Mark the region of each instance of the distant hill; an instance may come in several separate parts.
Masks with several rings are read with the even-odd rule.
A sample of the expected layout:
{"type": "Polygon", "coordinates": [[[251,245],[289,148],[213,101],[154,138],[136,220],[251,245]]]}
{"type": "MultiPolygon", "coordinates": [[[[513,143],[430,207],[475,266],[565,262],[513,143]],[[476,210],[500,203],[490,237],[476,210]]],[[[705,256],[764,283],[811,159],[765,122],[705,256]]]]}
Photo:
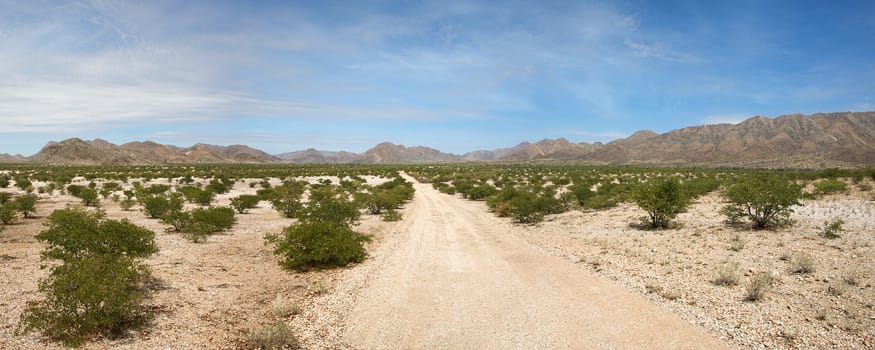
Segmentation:
{"type": "Polygon", "coordinates": [[[26,162],[27,158],[23,156],[16,154],[17,155],[12,155],[4,153],[3,153],[1,154],[0,155],[0,163],[19,163],[26,162]]]}
{"type": "Polygon", "coordinates": [[[132,142],[119,146],[100,139],[85,141],[77,138],[73,138],[58,142],[50,142],[41,151],[29,158],[30,162],[55,164],[108,165],[150,164],[175,163],[271,163],[279,160],[264,152],[242,145],[222,146],[199,144],[186,148],[160,144],[149,141],[143,142],[132,142]]]}
{"type": "Polygon", "coordinates": [[[342,151],[338,152],[326,151],[321,151],[311,148],[304,150],[277,154],[274,156],[284,162],[302,164],[329,164],[352,163],[360,156],[354,153],[342,151]]]}
{"type": "Polygon", "coordinates": [[[767,167],[816,167],[824,165],[875,165],[875,112],[846,112],[805,115],[785,115],[773,119],[760,116],[748,119],[738,124],[723,124],[696,126],[674,130],[660,134],[645,129],[628,137],[605,143],[573,143],[563,138],[542,140],[535,143],[524,142],[509,148],[473,151],[460,156],[421,146],[410,147],[384,142],[362,153],[321,151],[310,149],[273,155],[242,145],[222,146],[199,144],[186,148],[150,142],[133,142],[118,146],[100,139],[85,141],[76,138],[49,143],[38,153],[30,157],[0,155],[0,161],[70,164],[150,164],[173,163],[318,163],[331,164],[344,163],[369,164],[555,160],[574,160],[604,163],[633,164],[672,164],[733,165],[767,167]]]}

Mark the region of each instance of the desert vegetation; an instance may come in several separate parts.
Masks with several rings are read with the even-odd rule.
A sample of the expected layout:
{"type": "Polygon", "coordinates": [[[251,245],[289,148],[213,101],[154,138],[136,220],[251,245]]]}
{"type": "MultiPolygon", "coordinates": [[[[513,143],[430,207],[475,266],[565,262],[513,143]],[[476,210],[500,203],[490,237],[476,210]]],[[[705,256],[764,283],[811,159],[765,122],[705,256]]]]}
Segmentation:
{"type": "MultiPolygon", "coordinates": [[[[119,337],[139,337],[166,321],[155,321],[154,310],[163,308],[161,284],[175,279],[174,270],[185,268],[174,261],[235,242],[251,243],[250,257],[258,257],[258,266],[273,265],[272,276],[307,281],[288,298],[311,298],[330,293],[332,286],[323,279],[367,260],[371,249],[382,242],[382,229],[403,223],[406,204],[415,198],[413,186],[400,175],[405,173],[447,196],[482,206],[482,213],[500,218],[507,232],[555,254],[572,259],[588,269],[669,308],[691,320],[703,320],[709,330],[745,346],[760,343],[791,347],[780,331],[760,332],[751,328],[769,320],[760,318],[749,326],[740,325],[758,309],[769,309],[796,332],[791,344],[819,345],[818,334],[867,347],[866,329],[871,329],[872,256],[871,221],[873,213],[873,169],[833,169],[810,171],[597,166],[510,163],[383,166],[327,165],[278,166],[274,165],[74,166],[3,165],[0,185],[0,257],[13,257],[3,263],[7,280],[17,268],[33,269],[33,277],[4,296],[33,293],[14,315],[18,335],[6,334],[11,339],[28,339],[37,334],[61,344],[78,345],[87,342],[112,342],[119,337]]],[[[261,348],[273,344],[300,345],[289,323],[301,312],[253,315],[251,321],[226,334],[236,346],[261,348]]],[[[178,289],[196,295],[212,288],[200,286],[178,289]]],[[[219,270],[209,270],[212,278],[234,278],[219,270]]]]}

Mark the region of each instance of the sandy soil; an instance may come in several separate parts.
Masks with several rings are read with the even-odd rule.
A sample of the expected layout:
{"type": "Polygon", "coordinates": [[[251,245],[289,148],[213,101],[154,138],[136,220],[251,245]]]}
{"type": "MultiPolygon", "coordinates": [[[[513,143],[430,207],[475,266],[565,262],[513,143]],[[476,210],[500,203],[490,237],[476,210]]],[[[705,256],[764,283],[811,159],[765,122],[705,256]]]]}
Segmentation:
{"type": "MultiPolygon", "coordinates": [[[[101,202],[110,219],[124,218],[155,231],[160,252],[144,262],[151,267],[157,286],[147,304],[157,313],[153,324],[142,331],[120,340],[105,340],[89,343],[85,349],[202,349],[237,348],[246,330],[273,323],[277,319],[290,320],[300,307],[332,287],[340,270],[299,273],[282,270],[271,250],[264,242],[264,235],[279,232],[294,221],[279,216],[266,201],[246,214],[237,215],[238,221],[230,231],[210,237],[205,243],[191,243],[176,233],[165,231],[167,226],[156,220],[148,219],[139,210],[123,211],[108,199],[101,202]]],[[[39,232],[47,214],[68,204],[78,204],[78,200],[69,196],[43,195],[37,206],[38,219],[24,219],[0,232],[0,349],[40,349],[61,347],[44,341],[38,335],[12,336],[19,316],[27,301],[38,299],[37,283],[48,271],[39,267],[47,262],[40,262],[39,253],[43,246],[32,237],[39,232]]],[[[357,230],[375,235],[375,245],[381,242],[380,232],[397,223],[384,223],[374,216],[365,216],[357,230]]],[[[248,187],[248,181],[237,183],[232,191],[217,198],[218,204],[227,205],[230,197],[245,193],[254,194],[256,189],[248,187]]]]}
{"type": "Polygon", "coordinates": [[[643,231],[629,226],[645,214],[632,204],[600,212],[570,212],[550,217],[544,223],[508,231],[549,253],[578,263],[581,268],[593,271],[631,292],[638,294],[694,323],[702,325],[712,334],[745,348],[808,349],[875,349],[875,280],[873,274],[875,270],[875,202],[871,201],[872,193],[853,192],[805,202],[792,216],[797,225],[775,231],[756,231],[724,225],[719,209],[726,204],[718,194],[711,194],[698,200],[689,211],[678,218],[683,227],[675,230],[643,231]],[[760,302],[745,301],[745,286],[753,274],[762,271],[770,273],[778,279],[760,302]],[[713,283],[719,269],[727,263],[737,263],[740,268],[739,285],[723,286],[713,283]],[[830,240],[819,235],[825,222],[837,218],[846,221],[841,238],[830,240]],[[807,274],[793,273],[795,261],[805,254],[812,259],[816,271],[807,274]],[[854,285],[847,282],[849,277],[856,279],[854,285]]]}
{"type": "MultiPolygon", "coordinates": [[[[346,269],[301,273],[283,271],[262,238],[294,222],[278,215],[264,202],[248,214],[240,215],[234,228],[201,244],[191,243],[137,211],[124,212],[109,200],[101,201],[111,219],[125,218],[154,230],[161,252],[146,261],[158,283],[148,303],[157,313],[152,326],[121,340],[100,340],[85,347],[97,349],[237,348],[247,329],[287,320],[307,348],[711,348],[715,347],[824,349],[828,348],[875,349],[875,247],[875,204],[870,193],[853,193],[807,202],[792,215],[798,225],[776,231],[752,231],[723,224],[718,211],[724,204],[717,194],[705,196],[679,217],[682,229],[646,232],[629,226],[644,214],[631,204],[600,212],[574,211],[554,216],[537,225],[519,225],[490,214],[484,204],[437,193],[428,185],[416,185],[416,199],[403,209],[404,221],[389,224],[367,215],[357,230],[374,235],[366,262],[346,269]],[[778,280],[762,302],[744,301],[744,287],[752,273],[771,272],[778,280]],[[739,263],[741,275],[738,286],[714,285],[717,269],[727,262],[739,263]],[[841,217],[846,223],[840,239],[828,240],[818,235],[825,221],[841,217]],[[795,259],[804,254],[810,256],[817,270],[809,274],[792,273],[795,259]],[[852,275],[857,283],[846,283],[852,275]]],[[[78,201],[70,196],[42,195],[35,219],[26,219],[0,232],[0,349],[60,348],[35,335],[12,336],[25,302],[38,299],[37,283],[47,272],[38,256],[42,247],[33,237],[50,211],[78,201]]],[[[237,194],[256,192],[245,180],[217,199],[221,205],[237,194]]]]}
{"type": "Polygon", "coordinates": [[[329,336],[330,342],[339,342],[343,347],[369,349],[451,349],[660,348],[671,349],[728,348],[721,341],[670,313],[647,302],[644,298],[609,283],[568,261],[541,252],[506,231],[502,220],[482,212],[479,204],[440,194],[428,185],[416,184],[416,199],[405,208],[404,224],[393,237],[393,242],[384,246],[368,261],[340,278],[340,285],[353,286],[324,297],[310,308],[312,313],[336,315],[334,323],[310,324],[302,328],[327,327],[320,334],[329,336]]]}

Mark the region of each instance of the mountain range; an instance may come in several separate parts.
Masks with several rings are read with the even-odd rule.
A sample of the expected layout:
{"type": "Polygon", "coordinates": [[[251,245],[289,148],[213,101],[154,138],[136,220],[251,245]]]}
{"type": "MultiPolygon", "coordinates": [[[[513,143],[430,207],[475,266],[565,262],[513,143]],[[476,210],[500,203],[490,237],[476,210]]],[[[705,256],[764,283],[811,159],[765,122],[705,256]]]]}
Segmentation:
{"type": "Polygon", "coordinates": [[[644,129],[628,137],[605,143],[573,143],[563,138],[542,140],[534,143],[524,142],[509,148],[475,151],[460,155],[445,153],[435,149],[421,146],[407,147],[386,142],[377,145],[362,153],[321,151],[310,149],[273,155],[242,145],[222,146],[199,144],[185,148],[148,141],[116,145],[100,139],[89,141],[74,138],[48,144],[35,155],[28,157],[0,154],[0,161],[58,164],[120,164],[207,163],[337,163],[375,164],[498,161],[570,160],[604,163],[641,164],[685,164],[782,167],[814,167],[826,165],[875,165],[875,112],[845,112],[807,115],[786,115],[775,118],[753,117],[737,124],[722,124],[694,126],[659,134],[644,129]]]}

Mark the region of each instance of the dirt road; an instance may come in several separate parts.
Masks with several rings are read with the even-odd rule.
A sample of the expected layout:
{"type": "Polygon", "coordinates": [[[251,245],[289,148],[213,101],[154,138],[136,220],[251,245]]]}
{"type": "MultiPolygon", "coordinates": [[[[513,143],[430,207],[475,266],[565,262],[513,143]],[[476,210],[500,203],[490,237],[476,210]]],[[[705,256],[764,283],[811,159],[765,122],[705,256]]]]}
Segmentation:
{"type": "Polygon", "coordinates": [[[361,292],[347,319],[343,342],[356,348],[375,349],[720,349],[728,346],[698,328],[632,294],[606,282],[568,261],[547,255],[499,229],[499,219],[485,213],[481,204],[438,193],[429,185],[416,183],[416,200],[411,202],[404,221],[404,233],[396,249],[384,256],[383,266],[361,292]]]}

